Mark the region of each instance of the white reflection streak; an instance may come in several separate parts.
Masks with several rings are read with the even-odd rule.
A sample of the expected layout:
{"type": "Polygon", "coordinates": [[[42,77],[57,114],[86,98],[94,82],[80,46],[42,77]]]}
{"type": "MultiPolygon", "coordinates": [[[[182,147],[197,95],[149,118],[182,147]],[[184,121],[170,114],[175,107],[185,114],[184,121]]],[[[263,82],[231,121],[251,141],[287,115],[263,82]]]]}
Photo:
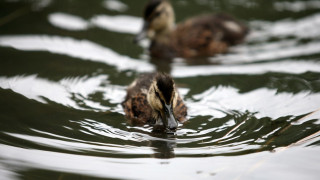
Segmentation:
{"type": "MultiPolygon", "coordinates": [[[[245,179],[262,179],[266,178],[264,171],[277,169],[283,173],[277,174],[280,179],[288,178],[288,174],[295,179],[317,179],[319,175],[319,171],[315,164],[319,163],[318,149],[305,147],[296,147],[288,149],[285,153],[281,153],[276,156],[267,152],[262,152],[249,154],[238,156],[220,156],[193,158],[180,158],[166,159],[144,158],[114,158],[90,156],[70,154],[48,151],[21,148],[0,144],[0,163],[7,167],[14,172],[18,166],[21,170],[37,169],[64,172],[87,175],[98,177],[121,179],[198,179],[202,177],[212,178],[212,174],[218,179],[234,179],[241,175],[245,179]],[[270,158],[264,162],[263,167],[249,174],[242,174],[257,163],[257,159],[265,159],[270,158]],[[297,164],[301,163],[302,158],[306,168],[297,168],[297,164]],[[298,156],[301,157],[298,161],[293,159],[298,156]],[[142,170],[148,170],[147,173],[142,173],[142,170]]],[[[209,153],[212,152],[213,148],[200,148],[195,154],[209,153]]],[[[184,153],[182,149],[180,153],[184,153]]]]}
{"type": "Polygon", "coordinates": [[[278,21],[276,22],[256,21],[252,21],[250,26],[255,27],[257,27],[257,29],[262,29],[253,31],[250,35],[251,40],[260,39],[264,40],[265,39],[272,37],[277,37],[277,38],[294,36],[298,38],[319,38],[320,32],[319,28],[320,24],[320,13],[296,20],[287,19],[278,21]]]}
{"type": "Polygon", "coordinates": [[[103,15],[97,15],[88,20],[86,20],[78,16],[70,14],[59,12],[55,13],[53,13],[48,16],[48,21],[54,26],[62,29],[74,31],[86,30],[90,28],[91,27],[97,27],[111,31],[121,33],[137,34],[140,30],[142,26],[143,22],[143,20],[139,17],[130,16],[124,15],[113,16],[103,15]]]}
{"type": "Polygon", "coordinates": [[[0,173],[1,179],[8,180],[19,180],[22,177],[19,174],[13,171],[12,171],[10,167],[6,166],[2,163],[1,164],[1,159],[0,161],[0,173]],[[20,178],[18,178],[19,176],[20,178]]]}
{"type": "MultiPolygon", "coordinates": [[[[87,175],[89,174],[93,176],[100,177],[123,177],[123,168],[120,168],[124,165],[120,163],[111,163],[117,159],[88,156],[84,156],[53,152],[47,151],[28,149],[13,147],[5,145],[0,145],[0,150],[1,154],[0,162],[8,166],[16,166],[26,168],[37,168],[50,170],[54,170],[79,174],[87,175]],[[112,165],[110,167],[107,165],[112,165]]],[[[127,161],[130,162],[130,160],[127,161]]]]}
{"type": "Polygon", "coordinates": [[[105,111],[106,110],[110,110],[110,108],[105,106],[101,106],[99,103],[91,101],[87,99],[91,93],[93,93],[99,91],[104,92],[104,88],[99,85],[103,82],[106,81],[107,77],[103,75],[99,75],[101,76],[97,76],[90,78],[85,78],[87,77],[82,78],[68,79],[70,78],[64,79],[63,79],[58,83],[61,84],[71,95],[71,93],[76,94],[78,99],[81,99],[82,102],[88,106],[92,108],[105,111]],[[80,95],[82,96],[77,96],[80,95]]]}
{"type": "Polygon", "coordinates": [[[147,139],[147,138],[143,136],[147,136],[145,135],[137,133],[133,133],[114,128],[103,123],[101,123],[88,119],[85,120],[87,121],[80,121],[75,123],[78,123],[84,128],[93,133],[101,135],[107,137],[119,139],[124,140],[129,140],[139,142],[146,141],[147,139]]]}
{"type": "Polygon", "coordinates": [[[74,122],[79,124],[84,128],[88,130],[89,132],[101,135],[107,137],[119,139],[124,140],[129,140],[137,142],[149,141],[153,141],[157,140],[158,141],[171,142],[181,144],[189,143],[197,141],[200,141],[209,138],[209,137],[192,138],[179,140],[180,141],[170,139],[153,137],[149,135],[143,133],[133,132],[124,131],[120,129],[109,126],[104,123],[101,123],[93,120],[87,119],[85,120],[87,121],[74,121],[74,122]]]}
{"type": "Polygon", "coordinates": [[[216,56],[211,58],[214,61],[220,61],[224,64],[228,64],[238,62],[253,62],[293,57],[300,56],[306,56],[320,53],[320,41],[318,40],[320,36],[320,31],[318,27],[320,27],[320,13],[319,13],[296,20],[289,19],[281,20],[276,22],[256,21],[251,21],[250,26],[252,30],[247,38],[247,42],[255,42],[252,44],[246,44],[235,46],[230,49],[230,53],[216,56]],[[310,39],[310,42],[302,43],[298,41],[301,39],[306,39],[306,38],[310,39]],[[281,39],[276,42],[265,42],[273,38],[281,39]],[[293,40],[292,37],[296,37],[293,40]]]}
{"type": "Polygon", "coordinates": [[[88,29],[89,25],[87,21],[77,16],[72,15],[64,13],[54,13],[49,15],[48,19],[51,24],[57,27],[64,29],[76,31],[74,30],[84,30],[88,29]]]}
{"type": "Polygon", "coordinates": [[[270,43],[262,45],[246,46],[239,46],[234,48],[235,52],[234,54],[221,55],[211,58],[212,60],[216,60],[220,61],[224,64],[230,64],[238,62],[256,62],[261,61],[270,60],[300,56],[306,56],[314,54],[318,54],[320,51],[320,42],[313,42],[306,44],[298,45],[290,41],[285,41],[283,42],[279,41],[276,43],[270,43]]]}
{"type": "Polygon", "coordinates": [[[281,61],[279,62],[271,62],[265,63],[234,65],[221,65],[219,66],[215,65],[193,66],[174,66],[172,72],[172,76],[177,78],[184,77],[201,76],[208,75],[231,74],[263,74],[269,72],[277,72],[284,73],[299,74],[304,73],[309,71],[316,72],[320,72],[320,63],[312,61],[281,61]]]}
{"type": "Polygon", "coordinates": [[[49,81],[44,79],[37,78],[36,74],[29,76],[24,77],[20,76],[14,77],[12,78],[0,77],[0,87],[4,89],[10,89],[17,93],[21,94],[30,99],[33,99],[43,103],[46,103],[43,99],[42,97],[48,98],[52,101],[68,106],[74,107],[78,107],[75,102],[70,99],[70,95],[64,87],[58,84],[49,81]]]}
{"type": "Polygon", "coordinates": [[[124,100],[126,93],[126,87],[114,85],[109,85],[109,86],[104,88],[104,98],[109,100],[111,104],[112,103],[115,104],[119,104],[124,100]]]}
{"type": "Polygon", "coordinates": [[[120,70],[128,70],[126,69],[136,70],[141,72],[150,71],[154,70],[154,66],[149,63],[140,60],[136,60],[129,57],[120,55],[111,50],[107,48],[94,43],[87,40],[76,40],[71,38],[65,37],[54,36],[40,35],[23,35],[19,36],[0,36],[0,46],[8,47],[12,47],[16,49],[27,51],[47,51],[53,53],[65,55],[85,60],[89,60],[104,63],[115,66],[120,70]]]}
{"type": "Polygon", "coordinates": [[[83,77],[81,78],[65,78],[59,81],[59,85],[60,84],[66,88],[69,92],[74,93],[80,94],[84,97],[86,97],[91,93],[95,92],[99,87],[100,90],[99,86],[102,82],[106,81],[108,77],[103,75],[99,75],[101,76],[96,76],[92,78],[83,77]]]}
{"type": "Polygon", "coordinates": [[[124,33],[137,34],[142,26],[142,22],[143,22],[141,18],[134,17],[132,16],[124,16],[126,15],[116,16],[98,15],[94,17],[89,21],[92,23],[92,24],[98,27],[112,31],[124,33]]]}
{"type": "Polygon", "coordinates": [[[148,147],[138,147],[127,145],[122,145],[97,143],[97,144],[90,142],[74,140],[70,140],[72,141],[66,139],[62,140],[47,138],[37,136],[33,136],[21,134],[11,133],[6,133],[7,135],[27,141],[35,143],[39,145],[50,147],[77,152],[80,152],[85,150],[87,151],[104,152],[108,152],[112,151],[117,153],[130,154],[151,154],[154,152],[148,147]]]}
{"type": "Polygon", "coordinates": [[[106,0],[103,2],[103,6],[107,9],[116,11],[123,12],[127,10],[128,8],[129,7],[125,4],[117,0],[106,0]]]}
{"type": "Polygon", "coordinates": [[[59,83],[65,87],[69,92],[79,94],[84,97],[88,97],[91,93],[98,92],[103,92],[104,98],[108,100],[109,100],[110,103],[117,104],[122,102],[126,94],[126,87],[115,85],[108,84],[107,86],[103,86],[102,88],[101,83],[103,83],[107,81],[107,76],[103,75],[99,75],[101,76],[97,76],[89,78],[83,77],[85,78],[66,79],[62,79],[59,83]]]}
{"type": "Polygon", "coordinates": [[[310,1],[297,1],[291,2],[287,1],[283,2],[275,2],[274,5],[275,9],[279,10],[280,11],[286,10],[296,12],[303,11],[311,9],[320,9],[320,1],[316,0],[312,0],[310,1]]]}
{"type": "Polygon", "coordinates": [[[111,109],[105,106],[100,105],[99,103],[88,100],[87,98],[90,94],[95,92],[100,91],[104,93],[109,92],[108,96],[105,96],[107,99],[113,102],[120,102],[124,96],[125,92],[124,88],[116,87],[116,88],[111,85],[106,87],[101,87],[100,84],[106,80],[107,76],[99,76],[91,78],[69,79],[63,79],[59,82],[55,82],[40,78],[35,75],[28,76],[20,76],[9,78],[4,77],[0,77],[0,87],[4,89],[10,89],[30,99],[33,99],[40,102],[45,103],[43,97],[60,104],[78,109],[85,109],[78,106],[71,98],[72,93],[81,95],[82,100],[87,106],[103,111],[111,109]]]}
{"type": "Polygon", "coordinates": [[[271,90],[266,88],[261,88],[244,94],[240,94],[236,88],[228,87],[223,87],[217,88],[213,87],[209,89],[198,95],[192,96],[197,100],[201,100],[198,102],[189,102],[194,107],[202,107],[195,111],[191,111],[194,113],[190,115],[212,115],[212,109],[228,109],[244,111],[257,112],[256,117],[270,117],[274,119],[285,116],[298,116],[304,114],[309,113],[319,108],[320,97],[320,93],[301,92],[296,94],[283,92],[279,93],[275,90],[271,90]]]}

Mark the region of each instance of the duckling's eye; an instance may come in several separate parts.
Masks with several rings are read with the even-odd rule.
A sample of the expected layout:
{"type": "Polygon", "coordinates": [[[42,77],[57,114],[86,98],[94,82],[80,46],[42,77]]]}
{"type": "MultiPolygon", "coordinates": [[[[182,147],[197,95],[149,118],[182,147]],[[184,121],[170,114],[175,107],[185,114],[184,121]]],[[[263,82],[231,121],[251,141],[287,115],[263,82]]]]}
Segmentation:
{"type": "Polygon", "coordinates": [[[155,92],[156,95],[161,101],[159,93],[156,91],[155,92]]]}
{"type": "Polygon", "coordinates": [[[156,12],[149,17],[149,21],[152,21],[160,15],[160,12],[156,12]]]}
{"type": "Polygon", "coordinates": [[[164,107],[164,102],[161,98],[158,92],[154,89],[154,91],[156,95],[160,101],[163,107],[164,107]]]}
{"type": "Polygon", "coordinates": [[[164,103],[164,102],[160,97],[159,93],[156,91],[155,92],[155,93],[158,98],[161,102],[163,105],[164,103]]]}
{"type": "Polygon", "coordinates": [[[162,9],[159,11],[153,12],[155,13],[151,15],[150,20],[152,20],[156,18],[162,14],[164,12],[166,12],[162,9]]]}
{"type": "Polygon", "coordinates": [[[156,12],[153,17],[153,18],[157,17],[162,13],[160,12],[156,12]]]}

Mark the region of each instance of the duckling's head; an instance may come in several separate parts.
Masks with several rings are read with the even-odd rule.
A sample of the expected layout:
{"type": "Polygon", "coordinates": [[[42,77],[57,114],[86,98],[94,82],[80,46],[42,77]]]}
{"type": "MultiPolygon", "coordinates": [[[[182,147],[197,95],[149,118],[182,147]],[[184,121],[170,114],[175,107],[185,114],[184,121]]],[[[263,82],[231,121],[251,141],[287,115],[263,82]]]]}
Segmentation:
{"type": "Polygon", "coordinates": [[[177,103],[177,99],[178,95],[176,91],[173,79],[168,75],[163,73],[158,73],[153,80],[147,95],[147,99],[149,103],[153,110],[153,116],[156,122],[155,121],[155,126],[158,127],[163,127],[168,132],[174,132],[178,126],[178,123],[175,117],[173,109],[174,109],[177,103]]]}
{"type": "Polygon", "coordinates": [[[144,20],[144,24],[140,33],[136,36],[134,41],[137,42],[147,37],[148,38],[152,40],[158,36],[160,36],[166,34],[171,31],[172,28],[174,27],[175,17],[173,9],[170,3],[166,0],[150,0],[148,4],[146,6],[143,14],[144,20]]]}

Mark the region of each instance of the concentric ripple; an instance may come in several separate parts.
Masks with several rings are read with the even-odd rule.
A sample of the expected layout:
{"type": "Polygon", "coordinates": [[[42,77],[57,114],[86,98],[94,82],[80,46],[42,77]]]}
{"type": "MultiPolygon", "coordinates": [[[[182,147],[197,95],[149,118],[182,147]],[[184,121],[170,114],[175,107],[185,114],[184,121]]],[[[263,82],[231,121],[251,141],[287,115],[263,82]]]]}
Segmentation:
{"type": "Polygon", "coordinates": [[[257,1],[209,1],[205,0],[185,1],[172,1],[179,21],[198,12],[222,11],[231,12],[236,16],[246,21],[251,30],[248,39],[242,44],[231,48],[230,52],[194,62],[185,59],[177,58],[171,61],[163,61],[152,59],[145,50],[146,41],[139,45],[132,44],[132,38],[141,28],[143,22],[140,17],[142,8],[141,3],[127,0],[81,1],[47,1],[2,1],[0,5],[0,23],[0,177],[6,179],[77,179],[107,178],[114,179],[306,179],[317,179],[319,175],[320,109],[320,26],[319,1],[273,1],[261,3],[257,1]],[[157,71],[166,71],[171,74],[188,108],[188,122],[180,124],[175,134],[154,133],[150,125],[140,126],[133,125],[125,118],[121,104],[126,94],[126,88],[140,73],[157,71]]]}

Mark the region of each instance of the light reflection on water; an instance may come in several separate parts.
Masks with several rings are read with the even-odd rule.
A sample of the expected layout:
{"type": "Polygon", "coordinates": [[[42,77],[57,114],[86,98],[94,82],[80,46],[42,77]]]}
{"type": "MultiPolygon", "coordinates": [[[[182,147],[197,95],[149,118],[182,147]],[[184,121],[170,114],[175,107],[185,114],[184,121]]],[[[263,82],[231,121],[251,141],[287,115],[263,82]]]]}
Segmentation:
{"type": "Polygon", "coordinates": [[[121,15],[117,16],[97,15],[93,17],[89,20],[87,21],[83,19],[80,17],[69,14],[63,13],[54,13],[49,16],[49,22],[53,25],[59,28],[74,31],[81,31],[86,30],[90,28],[97,27],[111,31],[113,31],[123,33],[130,33],[134,34],[138,33],[143,23],[141,19],[136,17],[121,15]]]}
{"type": "MultiPolygon", "coordinates": [[[[293,148],[280,155],[278,154],[274,155],[267,152],[257,153],[253,156],[246,155],[242,156],[228,157],[194,158],[178,158],[170,161],[166,160],[145,158],[131,159],[117,159],[101,157],[94,157],[82,155],[75,155],[46,151],[26,149],[22,149],[5,145],[1,145],[1,152],[4,159],[10,159],[10,162],[6,165],[17,166],[20,168],[28,167],[37,169],[38,168],[49,169],[57,171],[64,171],[68,173],[75,173],[85,175],[91,175],[97,177],[126,178],[151,179],[158,179],[154,174],[161,173],[163,178],[184,178],[189,179],[191,175],[194,178],[204,178],[209,179],[213,177],[227,179],[241,178],[239,179],[264,178],[264,169],[272,167],[276,168],[281,172],[290,171],[300,161],[293,157],[298,155],[301,159],[310,160],[315,157],[318,161],[318,151],[314,148],[303,149],[301,148],[293,148]],[[121,164],[129,164],[133,168],[123,168],[121,164]],[[149,171],[145,171],[143,178],[140,173],[146,169],[149,171]],[[21,154],[18,158],[15,154],[17,153],[21,154]],[[261,159],[257,164],[256,159],[261,159]],[[208,164],[203,162],[205,161],[211,162],[208,164]],[[288,159],[290,163],[285,163],[288,159]],[[239,177],[234,175],[239,173],[239,177]],[[43,162],[51,162],[49,163],[41,163],[43,162]]],[[[318,169],[308,162],[295,171],[291,172],[293,179],[313,178],[312,174],[316,173],[318,169]]],[[[286,178],[288,174],[280,173],[276,177],[286,178]]],[[[11,174],[10,178],[17,176],[11,174]]]]}
{"type": "MultiPolygon", "coordinates": [[[[42,173],[58,175],[56,179],[84,176],[88,178],[161,179],[288,179],[316,179],[319,175],[319,161],[320,123],[320,90],[319,37],[320,13],[311,11],[319,9],[319,3],[315,1],[271,2],[270,9],[276,12],[307,12],[294,18],[279,17],[274,21],[252,17],[245,18],[251,29],[250,35],[244,44],[233,47],[229,53],[209,58],[205,63],[196,64],[179,58],[166,63],[179,88],[180,93],[188,106],[188,121],[184,124],[180,124],[176,134],[170,135],[153,133],[151,125],[134,126],[123,117],[124,113],[120,104],[125,96],[127,86],[139,73],[155,71],[161,67],[136,45],[127,43],[141,28],[142,20],[139,13],[135,12],[134,7],[142,9],[141,4],[130,1],[106,0],[98,3],[93,12],[83,10],[89,8],[87,4],[80,1],[76,3],[85,15],[68,8],[56,5],[57,1],[32,2],[37,6],[37,12],[45,12],[38,24],[42,24],[41,28],[17,30],[10,22],[0,30],[0,106],[2,110],[0,114],[0,174],[3,179],[14,179],[35,177],[42,173]],[[76,73],[69,73],[70,66],[76,69],[76,73]],[[14,31],[5,31],[6,27],[11,27],[14,31]],[[54,7],[54,11],[45,8],[54,7]],[[272,171],[276,174],[265,174],[272,171]],[[57,72],[63,73],[56,77],[57,72]],[[121,48],[117,47],[120,42],[121,48]]],[[[220,1],[173,1],[177,8],[192,6],[196,8],[220,7],[220,1]]],[[[230,6],[249,10],[259,7],[259,3],[252,1],[239,1],[229,0],[230,6]]],[[[178,11],[177,18],[187,17],[189,12],[178,11]]]]}
{"type": "Polygon", "coordinates": [[[297,12],[312,9],[320,9],[320,2],[315,0],[310,0],[306,1],[302,1],[286,2],[288,1],[282,2],[275,2],[274,5],[275,9],[277,9],[279,11],[290,11],[297,12]]]}
{"type": "Polygon", "coordinates": [[[123,12],[127,10],[128,8],[128,6],[120,1],[114,0],[106,0],[103,2],[103,6],[107,9],[115,11],[123,12]]]}
{"type": "MultiPolygon", "coordinates": [[[[89,79],[86,78],[69,80],[70,79],[62,79],[59,83],[47,81],[46,79],[38,78],[34,75],[30,76],[22,76],[10,78],[0,77],[0,87],[4,89],[10,89],[25,96],[25,97],[39,101],[43,103],[47,103],[44,99],[48,99],[57,103],[63,104],[64,106],[71,107],[78,109],[85,109],[81,108],[75,99],[72,99],[72,95],[75,94],[78,99],[88,107],[101,111],[105,111],[111,109],[100,105],[87,99],[90,94],[96,91],[104,91],[108,88],[103,88],[98,85],[105,81],[106,77],[102,76],[89,79]]],[[[112,88],[111,86],[107,89],[112,88]]]]}
{"type": "Polygon", "coordinates": [[[47,51],[53,53],[59,54],[66,55],[84,60],[88,60],[105,63],[111,65],[115,66],[121,70],[133,69],[139,71],[150,71],[154,70],[154,67],[148,63],[140,60],[134,60],[129,57],[120,55],[113,51],[107,48],[86,40],[75,40],[71,38],[67,37],[50,36],[42,35],[27,35],[25,36],[0,36],[0,46],[8,47],[12,47],[20,50],[29,51],[47,51]]]}
{"type": "Polygon", "coordinates": [[[280,20],[275,22],[253,21],[251,25],[252,26],[256,29],[250,36],[253,40],[258,39],[259,41],[261,37],[263,39],[265,40],[272,37],[283,38],[293,37],[298,38],[298,40],[302,38],[319,38],[320,32],[314,27],[319,26],[320,22],[320,14],[318,13],[296,20],[288,19],[280,20]]]}
{"type": "Polygon", "coordinates": [[[312,62],[314,61],[281,61],[277,62],[261,63],[253,64],[231,65],[224,65],[218,66],[214,65],[190,66],[177,66],[173,67],[172,73],[173,77],[188,77],[210,75],[233,74],[237,75],[246,74],[264,74],[270,72],[275,72],[293,74],[300,74],[305,73],[309,71],[316,72],[320,72],[320,64],[318,61],[312,62]]]}
{"type": "Polygon", "coordinates": [[[51,14],[48,18],[49,22],[55,26],[58,27],[69,30],[86,30],[88,27],[89,29],[89,23],[87,22],[83,19],[79,17],[62,13],[53,13],[55,14],[51,14]]]}
{"type": "Polygon", "coordinates": [[[240,94],[237,89],[233,88],[211,88],[206,91],[192,97],[199,102],[189,103],[192,107],[193,116],[202,115],[202,116],[211,115],[215,115],[215,117],[218,117],[220,110],[224,109],[225,110],[232,109],[234,110],[256,112],[255,115],[257,117],[270,117],[276,119],[287,115],[300,116],[298,115],[309,113],[311,108],[315,110],[319,107],[320,97],[320,93],[301,92],[296,94],[290,93],[277,93],[277,90],[272,90],[264,88],[259,89],[246,93],[240,94]],[[219,112],[215,113],[207,113],[215,110],[219,112]],[[308,106],[300,106],[300,104],[304,104],[308,106]]]}

